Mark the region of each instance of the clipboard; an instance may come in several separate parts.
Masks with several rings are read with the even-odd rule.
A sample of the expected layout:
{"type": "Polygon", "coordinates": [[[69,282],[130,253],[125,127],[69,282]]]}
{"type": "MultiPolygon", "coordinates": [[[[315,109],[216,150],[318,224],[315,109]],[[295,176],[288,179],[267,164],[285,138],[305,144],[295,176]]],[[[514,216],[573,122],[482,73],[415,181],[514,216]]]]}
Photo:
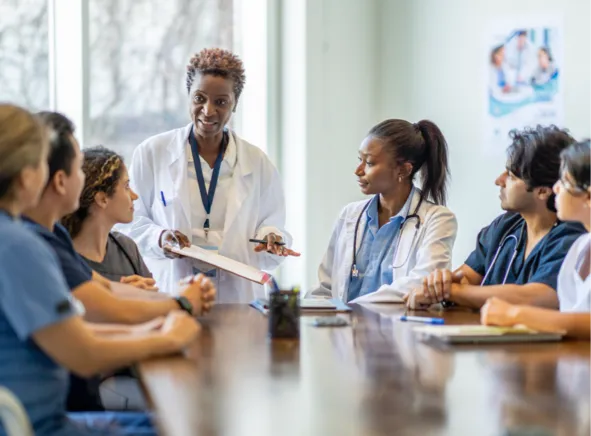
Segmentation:
{"type": "Polygon", "coordinates": [[[454,325],[430,326],[420,326],[413,329],[415,334],[417,334],[420,340],[426,341],[433,340],[449,344],[503,343],[544,342],[553,342],[562,340],[565,332],[541,332],[530,329],[524,326],[502,327],[479,325],[454,325]]]}
{"type": "Polygon", "coordinates": [[[181,249],[174,247],[169,247],[170,251],[184,257],[192,258],[203,262],[247,280],[263,285],[272,277],[267,273],[251,266],[194,245],[190,247],[186,247],[181,249]]]}
{"type": "MultiPolygon", "coordinates": [[[[300,300],[300,313],[303,314],[342,313],[350,312],[352,309],[339,299],[330,299],[322,300],[330,303],[326,307],[322,307],[319,305],[305,305],[306,299],[300,300]]],[[[269,303],[267,299],[263,298],[259,298],[249,303],[249,305],[265,315],[267,315],[269,311],[269,303]]]]}

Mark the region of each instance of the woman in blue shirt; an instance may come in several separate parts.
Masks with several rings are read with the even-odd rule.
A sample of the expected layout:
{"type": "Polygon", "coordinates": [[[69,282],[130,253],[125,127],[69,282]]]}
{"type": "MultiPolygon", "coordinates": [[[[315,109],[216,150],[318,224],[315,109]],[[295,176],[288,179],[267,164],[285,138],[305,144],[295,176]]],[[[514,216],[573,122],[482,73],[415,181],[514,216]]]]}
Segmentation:
{"type": "MultiPolygon", "coordinates": [[[[161,319],[139,329],[154,329],[140,337],[124,336],[109,336],[110,333],[132,333],[133,329],[115,326],[94,327],[81,319],[84,308],[71,296],[55,255],[44,241],[21,224],[19,217],[23,210],[35,205],[46,183],[48,142],[44,129],[36,118],[26,110],[4,103],[0,108],[0,241],[0,349],[0,384],[11,390],[23,404],[37,436],[138,435],[156,434],[144,414],[129,413],[95,414],[87,421],[88,415],[68,417],[65,411],[65,402],[68,386],[68,370],[85,377],[127,365],[145,358],[179,351],[194,340],[199,330],[198,323],[187,314],[175,312],[163,323],[161,319]]],[[[216,291],[204,285],[202,289],[204,293],[216,291]]],[[[0,436],[6,431],[0,427],[0,436]]]]}
{"type": "Polygon", "coordinates": [[[359,148],[359,162],[355,172],[361,192],[366,195],[372,195],[371,199],[348,204],[341,213],[334,228],[327,251],[319,268],[319,283],[309,295],[337,298],[350,303],[371,302],[401,303],[405,295],[421,283],[423,278],[436,269],[450,267],[452,251],[457,229],[455,214],[445,207],[448,172],[447,143],[440,129],[431,121],[424,120],[414,123],[398,119],[390,119],[380,123],[371,129],[359,148]],[[420,188],[414,184],[420,176],[420,188]]]}

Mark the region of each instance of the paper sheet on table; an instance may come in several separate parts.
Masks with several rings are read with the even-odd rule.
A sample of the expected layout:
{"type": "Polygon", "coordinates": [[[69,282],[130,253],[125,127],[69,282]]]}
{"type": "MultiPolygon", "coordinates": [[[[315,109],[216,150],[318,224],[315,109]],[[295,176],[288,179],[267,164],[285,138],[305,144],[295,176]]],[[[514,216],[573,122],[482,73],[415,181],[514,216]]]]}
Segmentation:
{"type": "Polygon", "coordinates": [[[263,284],[269,280],[270,275],[267,273],[251,266],[218,254],[214,252],[192,245],[193,246],[180,249],[176,248],[170,248],[171,251],[182,256],[193,258],[238,276],[256,283],[263,284]]]}
{"type": "Polygon", "coordinates": [[[444,341],[450,343],[470,343],[521,342],[555,341],[561,340],[566,332],[544,332],[533,330],[521,325],[510,327],[487,326],[481,325],[451,325],[447,326],[420,326],[413,329],[421,338],[432,338],[444,341]]]}
{"type": "Polygon", "coordinates": [[[447,326],[418,326],[414,328],[414,331],[436,335],[471,336],[492,336],[516,334],[534,334],[539,333],[524,326],[506,327],[479,325],[451,325],[447,326]]]}

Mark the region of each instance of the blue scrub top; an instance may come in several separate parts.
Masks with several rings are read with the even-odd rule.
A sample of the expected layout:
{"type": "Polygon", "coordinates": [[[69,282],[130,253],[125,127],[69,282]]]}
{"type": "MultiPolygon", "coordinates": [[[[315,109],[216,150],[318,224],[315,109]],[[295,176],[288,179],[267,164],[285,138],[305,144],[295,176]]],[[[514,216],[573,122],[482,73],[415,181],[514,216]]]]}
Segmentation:
{"type": "Polygon", "coordinates": [[[484,277],[490,269],[490,273],[484,285],[494,285],[503,284],[506,273],[507,277],[506,284],[543,283],[556,290],[559,271],[563,261],[571,246],[579,236],[585,233],[584,227],[578,223],[558,222],[543,239],[537,243],[524,263],[524,258],[527,239],[526,224],[520,214],[507,212],[497,218],[488,226],[482,229],[478,235],[476,248],[467,259],[465,264],[484,277]],[[523,235],[517,249],[517,253],[507,275],[507,268],[510,262],[522,231],[523,235]],[[498,256],[493,266],[493,260],[498,250],[498,256]]]}
{"type": "Polygon", "coordinates": [[[356,257],[359,277],[352,277],[348,288],[347,297],[347,302],[376,291],[383,285],[393,283],[393,268],[392,264],[395,250],[397,246],[397,239],[403,222],[408,213],[414,192],[413,190],[399,213],[393,217],[380,228],[378,208],[379,202],[379,195],[375,196],[371,199],[366,212],[367,222],[356,257]]]}
{"type": "MultiPolygon", "coordinates": [[[[0,210],[0,263],[1,267],[0,282],[0,364],[0,384],[11,390],[22,402],[36,434],[47,436],[67,436],[88,434],[72,428],[66,418],[65,403],[68,386],[68,372],[37,346],[32,338],[35,333],[77,315],[56,256],[45,242],[17,221],[0,210]]],[[[0,424],[0,435],[6,435],[5,431],[0,424]]]]}
{"type": "MultiPolygon", "coordinates": [[[[54,227],[53,232],[41,225],[27,218],[23,218],[25,226],[39,235],[51,246],[59,262],[60,267],[70,291],[74,291],[79,286],[92,280],[92,270],[83,258],[76,252],[71,238],[65,227],[58,223],[54,227]]],[[[68,411],[103,411],[104,409],[100,396],[99,386],[102,380],[98,376],[86,378],[82,378],[70,373],[70,385],[66,404],[68,411]]]]}
{"type": "Polygon", "coordinates": [[[24,224],[40,236],[51,246],[59,261],[64,275],[71,291],[75,290],[79,286],[87,282],[92,280],[92,270],[83,258],[76,252],[71,238],[67,230],[61,224],[57,223],[54,227],[53,232],[41,225],[23,216],[24,224]]]}

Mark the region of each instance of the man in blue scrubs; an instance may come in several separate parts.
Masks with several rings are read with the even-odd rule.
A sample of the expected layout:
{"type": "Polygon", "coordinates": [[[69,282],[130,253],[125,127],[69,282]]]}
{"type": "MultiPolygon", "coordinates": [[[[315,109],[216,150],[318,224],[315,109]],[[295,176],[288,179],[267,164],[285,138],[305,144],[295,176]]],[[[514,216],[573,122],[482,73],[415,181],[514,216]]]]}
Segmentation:
{"type": "Polygon", "coordinates": [[[539,127],[511,133],[512,143],[508,149],[507,169],[494,182],[500,187],[501,206],[506,212],[480,231],[475,249],[462,266],[453,272],[448,270],[435,270],[424,280],[423,289],[417,289],[409,294],[407,301],[410,308],[418,308],[441,302],[446,306],[456,304],[480,309],[489,297],[497,297],[514,304],[525,304],[558,309],[558,300],[556,292],[558,274],[563,260],[572,244],[585,230],[580,224],[559,222],[557,218],[552,187],[559,177],[560,152],[575,141],[568,133],[553,126],[539,127]]]}

